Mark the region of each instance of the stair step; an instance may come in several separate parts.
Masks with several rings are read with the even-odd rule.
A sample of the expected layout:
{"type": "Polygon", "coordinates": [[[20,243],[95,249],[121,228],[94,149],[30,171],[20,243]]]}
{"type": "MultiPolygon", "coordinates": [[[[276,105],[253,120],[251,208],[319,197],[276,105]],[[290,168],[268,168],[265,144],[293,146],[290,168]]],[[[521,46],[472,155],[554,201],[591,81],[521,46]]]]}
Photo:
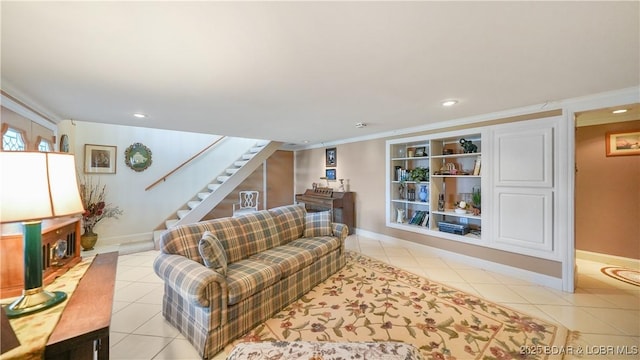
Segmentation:
{"type": "Polygon", "coordinates": [[[153,233],[154,250],[159,250],[160,248],[160,241],[161,235],[166,231],[164,230],[155,230],[153,233]]]}
{"type": "MultiPolygon", "coordinates": [[[[176,226],[176,223],[186,221],[185,216],[188,218],[193,217],[199,211],[195,211],[189,215],[188,215],[192,210],[199,206],[204,205],[201,200],[207,199],[211,194],[213,192],[217,190],[234,175],[260,152],[266,148],[272,149],[276,147],[271,141],[263,140],[256,140],[256,144],[252,147],[228,168],[225,173],[216,178],[217,183],[212,183],[207,185],[207,189],[200,192],[185,205],[190,209],[188,210],[185,208],[176,212],[177,218],[166,220],[165,223],[166,228],[169,229],[176,226]]],[[[156,249],[159,245],[159,241],[162,231],[154,232],[154,240],[152,244],[155,244],[156,249]]],[[[226,192],[230,189],[227,189],[230,184],[226,184],[222,189],[226,192]]],[[[211,201],[207,201],[207,206],[208,206],[211,201]]]]}
{"type": "Polygon", "coordinates": [[[118,251],[119,255],[123,255],[137,253],[155,249],[155,242],[148,240],[134,242],[130,243],[120,244],[118,251]]]}
{"type": "Polygon", "coordinates": [[[165,225],[167,229],[169,229],[173,227],[179,220],[180,219],[172,219],[165,221],[165,225]]]}

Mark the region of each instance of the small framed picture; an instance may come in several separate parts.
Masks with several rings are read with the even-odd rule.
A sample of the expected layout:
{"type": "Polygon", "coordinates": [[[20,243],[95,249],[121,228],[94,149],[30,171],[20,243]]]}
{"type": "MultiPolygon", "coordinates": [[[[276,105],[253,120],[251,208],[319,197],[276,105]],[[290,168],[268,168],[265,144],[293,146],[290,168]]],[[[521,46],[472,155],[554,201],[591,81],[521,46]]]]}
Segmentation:
{"type": "Polygon", "coordinates": [[[640,155],[640,130],[636,131],[620,132],[615,133],[611,132],[606,133],[606,157],[615,156],[640,155]]]}
{"type": "Polygon", "coordinates": [[[334,148],[327,148],[326,151],[326,166],[329,167],[336,167],[337,165],[337,150],[334,146],[334,148]]]}
{"type": "Polygon", "coordinates": [[[326,169],[325,171],[325,175],[327,180],[335,180],[337,179],[336,174],[336,169],[326,169]]]}
{"type": "Polygon", "coordinates": [[[415,156],[418,157],[422,157],[427,156],[426,152],[426,148],[424,147],[416,147],[415,152],[415,156]]]}
{"type": "Polygon", "coordinates": [[[116,174],[116,153],[117,147],[104,145],[85,144],[84,163],[84,173],[91,173],[116,174]]]}

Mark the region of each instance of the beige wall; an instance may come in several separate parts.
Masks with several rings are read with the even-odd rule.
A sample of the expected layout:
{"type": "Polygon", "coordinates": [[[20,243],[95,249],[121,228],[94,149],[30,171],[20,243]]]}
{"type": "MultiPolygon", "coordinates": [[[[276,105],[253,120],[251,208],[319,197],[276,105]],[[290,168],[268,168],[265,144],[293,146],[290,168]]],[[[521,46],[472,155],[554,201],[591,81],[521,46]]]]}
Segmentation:
{"type": "Polygon", "coordinates": [[[605,132],[640,131],[640,120],[576,128],[576,161],[577,165],[576,184],[576,249],[636,259],[640,259],[640,156],[628,156],[606,157],[605,148],[605,132]]]}
{"type": "MultiPolygon", "coordinates": [[[[386,227],[385,211],[386,207],[385,200],[385,156],[386,138],[366,141],[356,142],[337,146],[337,178],[344,178],[349,190],[355,192],[356,228],[441,249],[450,251],[485,260],[519,268],[558,278],[562,278],[562,263],[463,243],[386,227]]],[[[325,164],[325,148],[296,151],[296,193],[302,193],[306,189],[311,188],[313,182],[325,182],[319,178],[324,176],[325,164]]],[[[481,124],[475,124],[474,126],[495,124],[558,115],[556,111],[508,119],[502,119],[481,124]]],[[[330,187],[338,188],[338,182],[331,182],[330,187]]],[[[437,132],[448,131],[452,129],[442,129],[437,132]]],[[[409,136],[424,134],[424,133],[404,135],[409,136]]]]}

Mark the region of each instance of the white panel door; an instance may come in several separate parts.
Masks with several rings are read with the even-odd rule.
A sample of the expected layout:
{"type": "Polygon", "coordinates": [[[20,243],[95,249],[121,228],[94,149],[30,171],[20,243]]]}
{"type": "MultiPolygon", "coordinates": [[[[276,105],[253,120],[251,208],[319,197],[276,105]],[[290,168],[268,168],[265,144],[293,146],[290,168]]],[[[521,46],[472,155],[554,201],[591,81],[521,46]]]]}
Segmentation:
{"type": "Polygon", "coordinates": [[[540,187],[553,187],[553,128],[549,127],[531,129],[529,126],[523,127],[519,126],[513,129],[496,131],[495,136],[495,178],[497,186],[540,187]]]}
{"type": "Polygon", "coordinates": [[[532,256],[555,259],[559,256],[559,246],[554,242],[556,231],[557,198],[555,194],[557,183],[557,157],[554,153],[557,119],[545,119],[526,121],[498,126],[493,131],[492,142],[493,146],[492,197],[492,236],[490,240],[493,247],[532,256]]]}
{"type": "Polygon", "coordinates": [[[511,250],[524,248],[544,252],[553,252],[553,192],[549,189],[500,188],[496,191],[494,204],[497,208],[497,218],[495,230],[495,244],[511,250]]]}

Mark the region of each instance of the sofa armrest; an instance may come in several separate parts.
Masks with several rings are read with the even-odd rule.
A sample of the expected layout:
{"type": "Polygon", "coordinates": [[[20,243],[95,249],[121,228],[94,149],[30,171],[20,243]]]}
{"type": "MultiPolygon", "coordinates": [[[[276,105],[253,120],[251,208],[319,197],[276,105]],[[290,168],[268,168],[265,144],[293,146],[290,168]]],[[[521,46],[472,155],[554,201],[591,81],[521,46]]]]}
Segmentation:
{"type": "Polygon", "coordinates": [[[154,269],[157,275],[169,286],[190,302],[205,307],[209,307],[212,299],[220,298],[220,303],[222,307],[222,314],[226,313],[228,294],[226,279],[219,273],[181,255],[167,254],[160,254],[154,262],[154,269]]]}
{"type": "Polygon", "coordinates": [[[332,223],[332,231],[334,236],[339,238],[342,242],[343,241],[347,238],[349,231],[348,226],[344,224],[340,223],[334,223],[336,222],[332,223]]]}

